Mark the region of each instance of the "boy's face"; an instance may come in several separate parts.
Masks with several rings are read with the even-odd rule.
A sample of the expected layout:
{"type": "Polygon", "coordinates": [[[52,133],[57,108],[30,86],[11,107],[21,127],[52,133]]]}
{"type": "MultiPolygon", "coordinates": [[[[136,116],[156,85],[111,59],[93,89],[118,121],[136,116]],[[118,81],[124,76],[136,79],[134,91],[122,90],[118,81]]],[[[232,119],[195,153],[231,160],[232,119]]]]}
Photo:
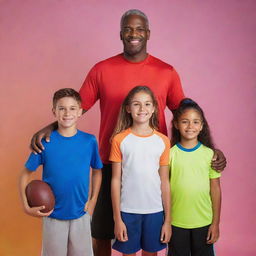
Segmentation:
{"type": "Polygon", "coordinates": [[[56,106],[52,108],[53,113],[56,118],[57,119],[59,128],[65,128],[63,129],[72,128],[76,128],[76,124],[78,119],[82,114],[82,109],[80,105],[74,98],[70,97],[63,97],[56,102],[56,106]]]}

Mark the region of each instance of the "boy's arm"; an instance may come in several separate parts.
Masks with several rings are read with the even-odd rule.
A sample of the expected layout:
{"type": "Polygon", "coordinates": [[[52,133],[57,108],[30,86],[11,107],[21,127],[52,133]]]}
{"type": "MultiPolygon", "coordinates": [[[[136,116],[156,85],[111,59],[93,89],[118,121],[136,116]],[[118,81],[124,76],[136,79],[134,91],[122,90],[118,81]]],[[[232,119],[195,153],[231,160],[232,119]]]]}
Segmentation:
{"type": "Polygon", "coordinates": [[[167,166],[160,166],[159,171],[159,173],[161,181],[161,186],[162,200],[163,204],[164,212],[165,217],[163,227],[162,225],[161,238],[161,242],[164,243],[168,243],[170,239],[171,235],[170,213],[170,192],[169,173],[169,167],[167,166]]]}
{"type": "Polygon", "coordinates": [[[52,212],[54,210],[50,210],[52,211],[45,213],[43,213],[39,210],[42,210],[46,207],[44,206],[34,207],[30,207],[28,204],[28,203],[25,191],[26,187],[29,182],[32,172],[25,168],[26,169],[23,169],[21,174],[19,183],[19,187],[21,198],[23,204],[24,210],[27,214],[36,217],[40,217],[49,216],[52,212]]]}
{"type": "Polygon", "coordinates": [[[113,210],[113,216],[115,224],[115,230],[114,230],[116,238],[120,241],[124,242],[128,240],[127,230],[125,225],[122,220],[121,216],[120,205],[121,182],[121,163],[116,162],[112,162],[112,171],[111,190],[111,194],[113,210]]]}
{"type": "Polygon", "coordinates": [[[86,204],[85,209],[85,211],[89,211],[88,212],[92,217],[94,210],[97,200],[101,185],[102,177],[102,170],[100,169],[93,169],[92,167],[92,174],[90,187],[89,192],[89,200],[86,204]]]}
{"type": "Polygon", "coordinates": [[[210,194],[212,203],[213,217],[212,223],[209,228],[207,238],[207,243],[210,244],[214,243],[218,240],[219,236],[219,225],[220,221],[221,201],[221,194],[220,179],[218,178],[214,178],[216,179],[210,179],[210,194]]]}

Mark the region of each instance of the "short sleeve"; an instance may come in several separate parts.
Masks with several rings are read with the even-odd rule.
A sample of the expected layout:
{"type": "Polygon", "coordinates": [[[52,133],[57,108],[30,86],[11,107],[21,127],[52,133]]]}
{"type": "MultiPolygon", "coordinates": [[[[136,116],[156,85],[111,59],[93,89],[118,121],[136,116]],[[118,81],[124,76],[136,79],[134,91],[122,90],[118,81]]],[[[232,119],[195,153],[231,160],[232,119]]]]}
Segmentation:
{"type": "Polygon", "coordinates": [[[169,86],[167,98],[167,105],[170,110],[174,110],[178,108],[180,101],[185,97],[181,83],[179,76],[175,69],[173,69],[172,72],[172,79],[169,86]]]}
{"type": "Polygon", "coordinates": [[[90,109],[99,98],[99,87],[97,79],[97,69],[95,65],[90,71],[87,76],[82,86],[79,91],[79,93],[82,99],[82,108],[86,110],[90,109]]]}
{"type": "Polygon", "coordinates": [[[170,143],[169,139],[165,136],[162,137],[165,147],[164,150],[160,158],[160,166],[164,166],[167,165],[167,166],[171,163],[169,162],[170,156],[170,143]]]}
{"type": "Polygon", "coordinates": [[[210,179],[213,179],[221,177],[221,173],[220,173],[216,171],[210,167],[209,176],[210,179]]]}
{"type": "Polygon", "coordinates": [[[41,153],[37,154],[31,153],[26,163],[25,162],[25,167],[30,171],[36,171],[37,168],[44,163],[43,158],[44,160],[43,154],[44,156],[44,151],[41,153]]]}
{"type": "Polygon", "coordinates": [[[122,162],[122,154],[120,148],[120,142],[117,138],[116,136],[115,136],[112,141],[111,144],[111,148],[109,160],[113,162],[122,162]]]}
{"type": "Polygon", "coordinates": [[[90,164],[92,168],[97,169],[101,169],[103,166],[100,156],[99,152],[98,147],[97,141],[95,137],[93,137],[93,144],[92,142],[93,148],[91,162],[90,164]]]}

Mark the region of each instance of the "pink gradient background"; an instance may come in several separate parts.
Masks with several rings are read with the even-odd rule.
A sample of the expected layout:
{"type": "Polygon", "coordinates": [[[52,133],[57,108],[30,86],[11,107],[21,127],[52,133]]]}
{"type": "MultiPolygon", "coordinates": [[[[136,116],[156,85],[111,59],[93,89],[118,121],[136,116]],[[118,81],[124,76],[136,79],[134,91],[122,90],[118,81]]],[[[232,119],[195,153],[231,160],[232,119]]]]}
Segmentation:
{"type": "MultiPolygon", "coordinates": [[[[24,215],[22,210],[17,187],[19,173],[29,153],[28,145],[32,134],[40,128],[53,120],[51,113],[51,98],[54,91],[63,87],[71,87],[79,89],[89,69],[97,62],[122,51],[122,45],[119,39],[119,20],[123,12],[131,8],[139,8],[147,14],[150,20],[151,38],[147,46],[150,53],[173,65],[179,72],[186,95],[198,101],[206,112],[217,146],[225,152],[229,164],[222,177],[223,202],[221,224],[221,237],[216,246],[217,256],[242,255],[251,256],[256,255],[255,216],[256,207],[255,200],[256,184],[255,129],[256,106],[255,102],[256,90],[255,78],[256,66],[256,0],[199,1],[159,0],[124,1],[112,0],[107,1],[79,0],[23,0],[0,0],[0,77],[1,93],[0,158],[1,162],[0,181],[1,202],[0,207],[0,256],[29,256],[40,254],[41,232],[41,220],[24,215]]],[[[99,111],[97,103],[80,121],[79,128],[97,135],[99,124],[99,111]]],[[[171,117],[167,110],[168,123],[171,117]]]]}

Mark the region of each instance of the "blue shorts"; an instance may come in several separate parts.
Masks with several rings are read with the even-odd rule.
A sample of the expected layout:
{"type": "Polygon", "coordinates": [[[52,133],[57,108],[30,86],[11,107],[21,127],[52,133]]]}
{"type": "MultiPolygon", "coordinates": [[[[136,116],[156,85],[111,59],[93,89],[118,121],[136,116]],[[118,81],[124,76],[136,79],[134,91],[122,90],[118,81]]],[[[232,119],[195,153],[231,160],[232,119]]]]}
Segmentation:
{"type": "Polygon", "coordinates": [[[128,235],[128,241],[124,242],[121,242],[116,239],[113,245],[113,249],[125,254],[131,254],[136,252],[142,249],[147,252],[156,252],[166,248],[166,244],[161,243],[160,239],[162,226],[164,221],[164,215],[163,211],[155,213],[149,214],[137,214],[127,213],[121,212],[122,219],[126,226],[128,235]]]}

